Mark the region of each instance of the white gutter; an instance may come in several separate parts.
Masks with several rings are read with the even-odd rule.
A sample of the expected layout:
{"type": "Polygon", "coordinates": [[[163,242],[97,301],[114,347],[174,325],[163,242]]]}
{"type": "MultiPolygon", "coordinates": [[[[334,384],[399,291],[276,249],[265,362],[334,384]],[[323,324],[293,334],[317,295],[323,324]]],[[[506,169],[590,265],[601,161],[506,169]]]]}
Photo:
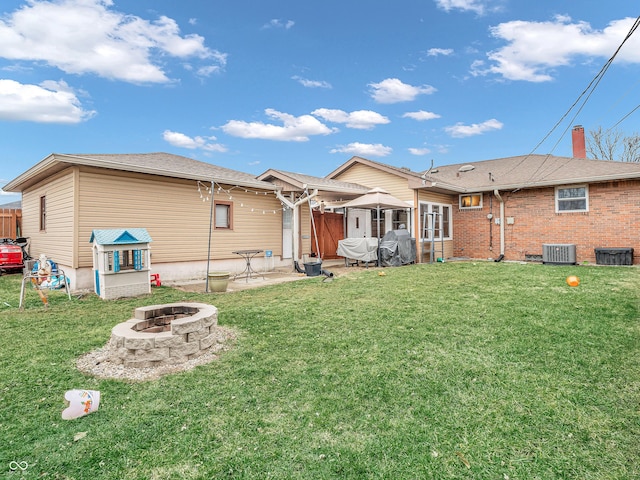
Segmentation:
{"type": "Polygon", "coordinates": [[[504,217],[505,211],[504,201],[497,189],[495,189],[493,193],[500,203],[500,256],[505,254],[505,219],[504,217]]]}
{"type": "MultiPolygon", "coordinates": [[[[299,248],[299,243],[296,238],[299,230],[300,216],[298,207],[302,204],[307,203],[319,193],[316,188],[312,193],[299,199],[297,202],[293,202],[282,195],[281,190],[276,190],[276,197],[284,204],[293,211],[292,220],[293,250],[293,256],[296,261],[300,261],[301,259],[299,248]]],[[[305,186],[305,192],[306,190],[306,184],[305,186]]]]}

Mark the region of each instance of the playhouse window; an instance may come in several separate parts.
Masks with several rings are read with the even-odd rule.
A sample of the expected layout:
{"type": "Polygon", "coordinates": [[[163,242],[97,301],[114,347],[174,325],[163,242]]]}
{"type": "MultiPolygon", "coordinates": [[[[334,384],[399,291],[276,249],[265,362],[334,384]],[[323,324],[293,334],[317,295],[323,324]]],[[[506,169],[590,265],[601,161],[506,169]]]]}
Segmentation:
{"type": "Polygon", "coordinates": [[[116,273],[121,271],[134,270],[143,270],[146,266],[146,257],[147,250],[141,250],[118,250],[110,252],[105,252],[106,257],[105,258],[106,271],[116,273]]]}
{"type": "Polygon", "coordinates": [[[482,208],[482,194],[472,194],[468,195],[459,195],[459,208],[463,209],[478,208],[482,208]]]}
{"type": "Polygon", "coordinates": [[[556,200],[556,212],[584,212],[588,211],[588,187],[585,185],[581,186],[576,186],[564,188],[556,188],[555,194],[556,200]]]}
{"type": "Polygon", "coordinates": [[[232,202],[221,202],[215,201],[215,229],[233,229],[232,216],[232,202]]]}

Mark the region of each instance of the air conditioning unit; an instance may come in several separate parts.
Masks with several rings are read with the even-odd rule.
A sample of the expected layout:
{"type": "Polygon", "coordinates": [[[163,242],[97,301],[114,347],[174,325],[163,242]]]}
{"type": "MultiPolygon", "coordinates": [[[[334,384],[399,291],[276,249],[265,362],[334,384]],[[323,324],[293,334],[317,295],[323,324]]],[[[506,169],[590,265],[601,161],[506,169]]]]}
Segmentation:
{"type": "Polygon", "coordinates": [[[576,248],[575,244],[543,244],[543,264],[576,264],[576,248]]]}

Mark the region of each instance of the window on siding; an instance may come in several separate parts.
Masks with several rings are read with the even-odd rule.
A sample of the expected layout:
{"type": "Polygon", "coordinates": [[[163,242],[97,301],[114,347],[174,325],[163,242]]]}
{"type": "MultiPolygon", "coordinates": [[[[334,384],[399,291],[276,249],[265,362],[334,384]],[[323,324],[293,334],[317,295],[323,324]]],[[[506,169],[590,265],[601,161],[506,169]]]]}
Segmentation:
{"type": "Polygon", "coordinates": [[[46,230],[46,196],[41,196],[40,199],[39,209],[40,227],[40,231],[42,231],[46,230]]]}
{"type": "Polygon", "coordinates": [[[409,226],[409,218],[407,210],[393,210],[392,217],[392,229],[395,230],[400,229],[400,225],[404,225],[408,230],[409,226]]]}
{"type": "Polygon", "coordinates": [[[228,202],[215,202],[215,229],[232,229],[233,227],[232,203],[228,202]]]}
{"type": "Polygon", "coordinates": [[[371,233],[372,238],[383,237],[385,232],[385,210],[379,210],[380,216],[379,222],[380,226],[380,232],[378,232],[378,210],[374,208],[371,212],[371,225],[372,235],[371,233]]]}
{"type": "Polygon", "coordinates": [[[452,206],[448,205],[431,203],[426,203],[420,202],[420,236],[422,240],[433,240],[450,239],[452,234],[451,231],[451,218],[452,206]]]}
{"type": "Polygon", "coordinates": [[[555,192],[556,208],[556,212],[584,212],[588,211],[588,187],[584,185],[582,186],[562,187],[556,188],[555,192]]]}
{"type": "Polygon", "coordinates": [[[482,194],[478,193],[479,194],[459,195],[459,208],[462,209],[478,208],[482,208],[482,194]]]}

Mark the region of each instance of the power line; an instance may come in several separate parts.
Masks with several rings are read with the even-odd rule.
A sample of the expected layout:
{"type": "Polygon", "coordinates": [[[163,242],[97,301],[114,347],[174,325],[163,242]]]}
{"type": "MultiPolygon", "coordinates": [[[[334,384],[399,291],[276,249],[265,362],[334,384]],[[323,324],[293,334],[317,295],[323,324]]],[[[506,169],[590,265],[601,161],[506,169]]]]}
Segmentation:
{"type": "Polygon", "coordinates": [[[614,53],[604,65],[601,69],[561,118],[545,136],[534,148],[532,153],[536,151],[539,147],[555,130],[564,120],[586,94],[586,97],[578,110],[572,118],[572,120],[566,128],[550,152],[553,152],[566,133],[577,116],[582,110],[589,99],[623,46],[640,25],[640,15],[635,21],[631,28],[614,53]]]}
{"type": "Polygon", "coordinates": [[[606,112],[603,112],[603,115],[597,119],[594,123],[595,124],[600,124],[604,117],[604,113],[608,113],[611,111],[619,104],[639,85],[640,85],[640,78],[636,83],[631,86],[628,90],[617,99],[615,103],[612,104],[606,112]]]}
{"type": "Polygon", "coordinates": [[[640,105],[637,106],[624,116],[615,124],[606,131],[605,133],[607,133],[609,132],[616,127],[632,114],[637,110],[640,108],[640,105]]]}
{"type": "Polygon", "coordinates": [[[543,167],[570,127],[575,119],[582,110],[616,57],[623,46],[638,28],[640,25],[640,16],[638,16],[625,37],[612,55],[607,61],[596,75],[569,108],[544,137],[521,161],[510,170],[511,171],[517,168],[525,161],[545,142],[564,120],[568,117],[571,112],[586,94],[586,97],[564,131],[547,156],[534,172],[531,174],[530,179],[534,177],[543,167]]]}

